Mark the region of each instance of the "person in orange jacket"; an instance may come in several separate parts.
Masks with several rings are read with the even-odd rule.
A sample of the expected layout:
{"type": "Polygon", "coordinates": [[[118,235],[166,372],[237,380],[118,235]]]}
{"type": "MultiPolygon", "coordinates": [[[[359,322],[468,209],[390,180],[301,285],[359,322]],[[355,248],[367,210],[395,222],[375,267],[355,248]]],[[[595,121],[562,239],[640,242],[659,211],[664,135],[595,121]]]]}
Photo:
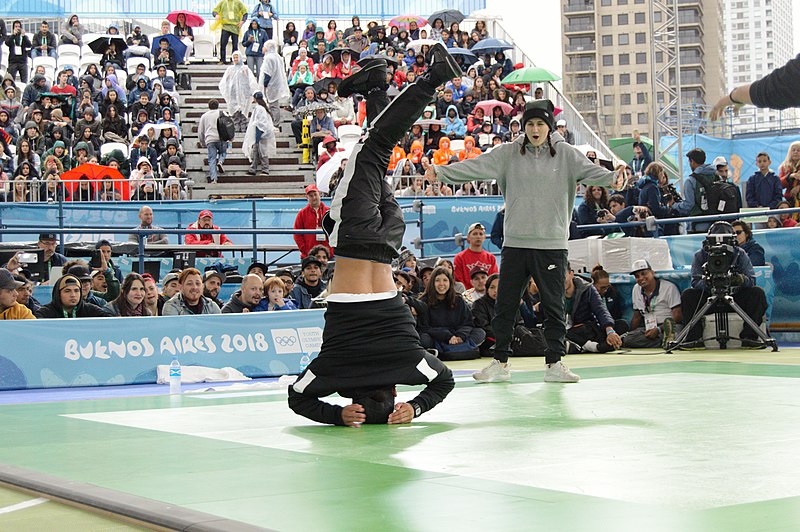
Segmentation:
{"type": "Polygon", "coordinates": [[[410,152],[407,156],[411,161],[414,165],[419,165],[422,157],[424,155],[423,150],[423,145],[421,140],[416,140],[412,142],[410,152]]]}
{"type": "Polygon", "coordinates": [[[464,149],[458,152],[458,156],[460,161],[467,159],[473,159],[477,157],[482,154],[481,150],[475,146],[475,141],[473,137],[468,135],[464,140],[464,149]]]}
{"type": "Polygon", "coordinates": [[[388,172],[393,172],[398,163],[402,160],[406,158],[406,153],[404,149],[397,144],[393,149],[392,153],[388,167],[388,172]]]}
{"type": "Polygon", "coordinates": [[[451,158],[457,154],[450,149],[450,141],[448,137],[442,137],[439,142],[439,149],[434,151],[433,156],[433,165],[446,165],[450,162],[451,158]]]}

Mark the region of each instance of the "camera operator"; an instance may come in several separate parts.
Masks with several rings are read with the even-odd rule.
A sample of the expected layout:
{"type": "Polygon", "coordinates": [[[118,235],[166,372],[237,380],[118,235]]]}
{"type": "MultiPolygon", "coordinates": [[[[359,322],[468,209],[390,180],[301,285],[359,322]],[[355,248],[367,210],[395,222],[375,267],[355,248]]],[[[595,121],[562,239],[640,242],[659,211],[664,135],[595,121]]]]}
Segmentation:
{"type": "MultiPolygon", "coordinates": [[[[728,222],[718,221],[711,226],[701,249],[695,253],[692,264],[692,287],[682,292],[681,303],[685,323],[689,322],[700,309],[712,292],[724,291],[728,294],[732,294],[734,300],[755,323],[760,325],[767,309],[767,303],[764,291],[755,285],[755,273],[751,262],[746,252],[739,247],[733,227],[728,222]]],[[[702,320],[689,331],[684,347],[702,347],[702,320]]],[[[762,345],[757,339],[756,332],[745,323],[741,335],[742,347],[758,347],[762,345]]]]}

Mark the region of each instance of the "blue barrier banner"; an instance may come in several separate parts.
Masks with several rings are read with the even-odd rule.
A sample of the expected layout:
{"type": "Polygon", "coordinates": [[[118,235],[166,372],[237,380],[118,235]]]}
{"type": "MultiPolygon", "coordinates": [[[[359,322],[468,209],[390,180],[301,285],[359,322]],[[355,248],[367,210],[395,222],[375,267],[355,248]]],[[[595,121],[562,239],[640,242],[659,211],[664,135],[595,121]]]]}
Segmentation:
{"type": "MultiPolygon", "coordinates": [[[[681,157],[685,158],[685,153],[694,148],[700,148],[706,152],[708,165],[718,156],[724,156],[729,163],[730,170],[729,175],[733,177],[735,168],[740,168],[740,184],[746,183],[749,178],[758,170],[756,166],[756,155],[760,152],[765,152],[770,155],[771,163],[770,167],[777,175],[779,166],[784,160],[792,142],[800,141],[800,135],[773,135],[751,138],[738,138],[730,139],[699,135],[683,136],[682,142],[683,154],[677,153],[677,144],[668,154],[676,160],[681,157]]],[[[666,136],[661,139],[662,146],[666,146],[676,138],[666,136]]],[[[684,164],[685,178],[691,173],[688,164],[684,164]]],[[[743,199],[745,195],[745,190],[742,186],[743,199]]]]}
{"type": "MultiPolygon", "coordinates": [[[[772,265],[772,282],[774,286],[774,297],[771,303],[771,324],[782,327],[800,327],[800,249],[797,245],[800,228],[788,228],[784,229],[753,230],[753,238],[764,248],[766,262],[772,265]]],[[[690,268],[694,253],[701,248],[705,234],[662,237],[668,242],[673,263],[676,267],[680,265],[690,268]]]]}
{"type": "Polygon", "coordinates": [[[294,311],[195,316],[0,321],[0,333],[4,340],[0,348],[0,390],[34,388],[156,383],[156,366],[170,364],[174,354],[183,366],[234,367],[249,377],[276,376],[299,373],[301,355],[316,356],[321,347],[324,309],[294,311]]]}

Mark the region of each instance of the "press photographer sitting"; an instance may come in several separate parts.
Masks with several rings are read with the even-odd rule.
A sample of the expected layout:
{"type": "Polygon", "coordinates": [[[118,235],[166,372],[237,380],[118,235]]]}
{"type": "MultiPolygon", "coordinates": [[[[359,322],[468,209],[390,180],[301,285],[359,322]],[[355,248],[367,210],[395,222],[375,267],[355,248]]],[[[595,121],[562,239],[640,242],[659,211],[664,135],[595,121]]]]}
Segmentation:
{"type": "MultiPolygon", "coordinates": [[[[695,253],[692,264],[692,287],[682,293],[681,300],[684,322],[688,323],[691,319],[703,306],[714,289],[727,291],[733,299],[752,320],[760,326],[763,320],[767,307],[766,295],[760,287],[755,286],[755,273],[751,262],[746,252],[739,247],[733,227],[728,222],[718,221],[710,227],[702,248],[695,253]],[[726,262],[730,263],[729,269],[726,262]]],[[[703,347],[701,319],[689,332],[683,347],[703,347]]],[[[756,332],[745,323],[741,335],[742,347],[761,347],[762,343],[758,341],[756,332]]]]}

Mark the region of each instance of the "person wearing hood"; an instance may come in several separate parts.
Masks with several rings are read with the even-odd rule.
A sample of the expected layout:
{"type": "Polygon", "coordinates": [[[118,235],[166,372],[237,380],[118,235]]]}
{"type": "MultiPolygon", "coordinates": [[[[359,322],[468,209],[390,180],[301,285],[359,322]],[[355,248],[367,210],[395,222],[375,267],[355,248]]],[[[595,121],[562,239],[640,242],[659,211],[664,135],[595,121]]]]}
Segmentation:
{"type": "Polygon", "coordinates": [[[226,64],[227,41],[232,40],[232,48],[235,53],[238,49],[238,37],[242,27],[248,15],[248,8],[239,0],[221,0],[212,10],[212,16],[216,18],[221,27],[220,48],[220,63],[226,64]]]}
{"type": "Polygon", "coordinates": [[[15,20],[12,24],[12,31],[5,40],[5,44],[9,47],[9,56],[7,70],[7,74],[13,79],[18,73],[21,83],[27,83],[28,79],[28,58],[32,47],[32,43],[22,28],[22,24],[20,20],[15,20]]]}
{"type": "MultiPolygon", "coordinates": [[[[152,94],[146,91],[144,91],[139,93],[137,100],[132,105],[130,109],[131,111],[132,122],[139,122],[140,126],[150,122],[155,122],[157,110],[155,105],[152,101],[152,94]],[[143,110],[145,114],[141,121],[139,115],[143,110]]],[[[136,132],[132,132],[135,136],[136,132]]]]}
{"type": "Polygon", "coordinates": [[[108,317],[107,313],[101,307],[83,301],[80,280],[73,275],[67,274],[58,279],[54,285],[52,292],[52,301],[48,304],[41,307],[36,311],[35,315],[37,319],[60,318],[108,317]]]}
{"type": "Polygon", "coordinates": [[[2,94],[3,98],[0,101],[0,111],[5,112],[7,117],[5,120],[0,121],[0,126],[7,130],[9,126],[13,125],[13,121],[16,117],[21,107],[19,90],[13,84],[4,88],[2,94]]]}
{"type": "Polygon", "coordinates": [[[77,167],[88,162],[93,152],[93,149],[89,143],[79,140],[73,147],[73,153],[74,155],[72,163],[72,167],[77,167]]]}
{"type": "Polygon", "coordinates": [[[307,41],[315,36],[316,30],[316,22],[314,18],[308,17],[306,20],[306,24],[303,32],[301,38],[301,40],[307,41]]]}
{"type": "Polygon", "coordinates": [[[61,44],[71,44],[79,46],[83,46],[82,37],[86,32],[86,31],[80,22],[77,14],[72,14],[64,23],[61,28],[60,39],[61,44]]]}
{"type": "Polygon", "coordinates": [[[439,149],[434,151],[432,159],[433,164],[438,165],[445,165],[449,164],[452,158],[456,156],[456,153],[450,149],[450,139],[444,135],[439,141],[439,149]]]}
{"type": "Polygon", "coordinates": [[[50,86],[45,76],[40,74],[35,74],[32,79],[32,82],[26,86],[22,94],[21,103],[24,112],[27,112],[30,106],[40,99],[40,95],[45,92],[50,92],[50,86]]]}
{"type": "Polygon", "coordinates": [[[523,134],[521,130],[520,124],[520,120],[517,118],[512,118],[509,124],[509,130],[503,136],[503,142],[513,142],[523,134]]]}
{"type": "MultiPolygon", "coordinates": [[[[684,195],[683,201],[673,204],[672,208],[675,213],[680,216],[694,216],[702,214],[707,207],[702,204],[706,196],[697,193],[699,186],[698,177],[704,181],[713,182],[716,178],[716,169],[710,165],[705,164],[706,160],[706,155],[704,151],[698,147],[687,152],[686,156],[688,160],[691,171],[690,176],[685,179],[682,189],[684,195]]],[[[693,232],[706,232],[711,223],[706,222],[694,223],[691,228],[693,232]]]]}
{"type": "Polygon", "coordinates": [[[28,307],[18,302],[18,289],[26,285],[26,283],[16,280],[14,275],[8,270],[4,268],[0,268],[0,320],[36,319],[34,315],[28,307]]]}
{"type": "Polygon", "coordinates": [[[553,104],[547,99],[527,103],[523,118],[525,133],[514,142],[500,145],[480,157],[445,166],[431,166],[426,172],[426,178],[433,183],[438,178],[450,183],[464,183],[469,181],[495,179],[501,192],[507,200],[505,215],[501,274],[493,328],[496,336],[495,357],[491,364],[472,376],[483,383],[510,380],[508,359],[520,295],[532,276],[540,289],[544,322],[544,335],[547,340],[545,382],[576,382],[580,379],[562,363],[566,335],[564,281],[567,270],[567,242],[577,183],[607,186],[621,182],[623,175],[621,167],[612,172],[593,164],[580,151],[565,143],[560,135],[555,132],[553,104]]]}
{"type": "Polygon", "coordinates": [[[236,132],[241,133],[247,129],[248,117],[253,107],[253,94],[259,90],[254,74],[241,60],[241,54],[235,50],[232,55],[232,64],[228,67],[219,83],[219,89],[228,106],[228,111],[234,121],[236,132]]]}
{"type": "MultiPolygon", "coordinates": [[[[660,181],[666,174],[666,170],[662,164],[653,162],[645,170],[644,174],[638,181],[636,186],[639,190],[638,199],[638,206],[644,210],[646,207],[647,213],[658,219],[668,218],[671,214],[671,208],[663,203],[663,198],[660,186],[660,181]]],[[[660,233],[663,226],[659,226],[657,232],[660,233]]],[[[651,234],[647,236],[658,236],[655,234],[651,234]]]]}
{"type": "Polygon", "coordinates": [[[243,277],[240,289],[233,293],[230,299],[221,309],[221,313],[245,313],[252,312],[259,304],[263,297],[264,289],[262,280],[258,275],[252,274],[248,274],[243,277]]]}
{"type": "MultiPolygon", "coordinates": [[[[152,98],[152,92],[149,86],[149,79],[143,74],[139,74],[136,78],[133,86],[128,94],[127,103],[129,107],[140,101],[140,97],[143,92],[148,95],[148,103],[152,98]]],[[[143,66],[138,64],[137,68],[143,66]]]]}
{"type": "Polygon", "coordinates": [[[459,116],[457,107],[451,104],[446,109],[444,121],[444,128],[443,130],[446,135],[451,138],[462,138],[466,135],[467,131],[465,123],[459,116]]]}
{"type": "Polygon", "coordinates": [[[139,189],[146,181],[151,182],[155,182],[155,176],[153,170],[153,166],[148,158],[140,156],[136,164],[136,169],[131,172],[129,180],[130,186],[139,189]]]}
{"type": "Polygon", "coordinates": [[[159,84],[162,88],[164,92],[172,93],[175,89],[175,79],[167,76],[167,68],[163,63],[155,68],[157,76],[151,80],[151,84],[155,97],[156,95],[156,84],[159,84]]]}
{"type": "Polygon", "coordinates": [[[595,287],[589,282],[575,276],[568,264],[564,282],[565,290],[565,297],[566,319],[569,326],[566,335],[567,340],[572,343],[570,352],[604,353],[620,348],[622,344],[621,335],[628,331],[627,323],[622,320],[616,321],[612,318],[595,287]]]}
{"type": "Polygon", "coordinates": [[[280,56],[277,51],[277,45],[273,40],[268,40],[263,46],[263,51],[264,55],[258,75],[257,84],[264,94],[264,98],[268,105],[269,114],[272,118],[274,124],[280,124],[281,120],[280,106],[288,102],[291,97],[283,59],[280,56]]]}
{"type": "Polygon", "coordinates": [[[60,167],[61,168],[57,168],[58,174],[60,174],[67,170],[71,169],[71,160],[66,149],[66,144],[61,140],[56,140],[52,148],[45,152],[45,160],[44,165],[46,170],[49,170],[48,159],[50,156],[54,157],[60,167]]]}
{"type": "Polygon", "coordinates": [[[122,100],[126,100],[127,94],[123,87],[119,85],[116,74],[110,73],[112,74],[107,74],[104,80],[103,87],[100,92],[104,99],[110,90],[116,90],[118,97],[122,100]]]}
{"type": "Polygon", "coordinates": [[[164,188],[163,200],[172,201],[187,200],[187,196],[186,191],[182,188],[180,179],[174,176],[169,176],[166,180],[164,188]]]}
{"type": "Polygon", "coordinates": [[[246,173],[253,175],[257,173],[260,165],[263,173],[269,176],[269,158],[276,155],[276,141],[274,124],[268,111],[267,104],[261,91],[257,91],[252,95],[255,105],[246,131],[242,149],[252,164],[246,173]]]}
{"type": "Polygon", "coordinates": [[[185,173],[186,165],[185,155],[180,150],[179,140],[175,138],[171,138],[166,141],[166,148],[159,158],[159,173],[164,177],[172,172],[169,167],[174,164],[177,164],[177,169],[173,169],[173,172],[177,174],[185,173]],[[176,161],[170,160],[174,157],[176,161]]]}
{"type": "Polygon", "coordinates": [[[467,135],[464,140],[464,149],[458,152],[458,156],[460,161],[467,159],[473,159],[481,155],[482,151],[476,147],[474,137],[467,135]]]}

